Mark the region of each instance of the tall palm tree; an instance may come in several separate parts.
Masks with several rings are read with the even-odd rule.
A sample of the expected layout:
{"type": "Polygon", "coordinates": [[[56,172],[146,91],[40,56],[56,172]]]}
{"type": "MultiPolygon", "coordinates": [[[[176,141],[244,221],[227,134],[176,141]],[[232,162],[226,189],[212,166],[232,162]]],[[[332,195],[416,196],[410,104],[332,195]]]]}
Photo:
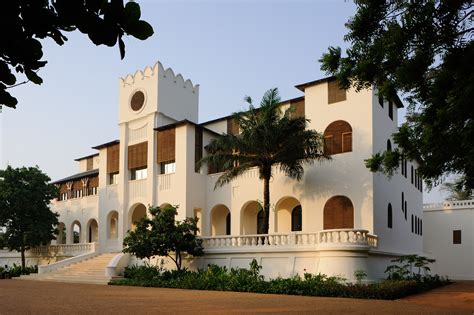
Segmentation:
{"type": "Polygon", "coordinates": [[[472,199],[474,194],[474,190],[467,188],[464,184],[466,180],[465,175],[462,175],[456,178],[455,178],[454,182],[446,182],[441,186],[441,190],[446,192],[450,195],[445,199],[449,201],[464,200],[468,200],[472,199]]]}
{"type": "Polygon", "coordinates": [[[303,117],[292,117],[293,109],[282,112],[279,104],[281,100],[276,87],[265,92],[258,109],[254,107],[251,97],[246,97],[245,101],[249,104],[249,111],[234,113],[234,118],[240,128],[240,134],[223,134],[216,139],[212,140],[206,148],[209,154],[197,163],[207,163],[218,167],[224,172],[217,180],[214,189],[223,186],[251,168],[258,167],[259,171],[259,178],[264,182],[263,193],[263,233],[267,234],[269,229],[270,183],[272,176],[272,166],[276,165],[289,177],[300,181],[304,173],[303,164],[311,164],[317,160],[330,159],[323,152],[323,136],[314,130],[305,129],[308,120],[303,117]]]}

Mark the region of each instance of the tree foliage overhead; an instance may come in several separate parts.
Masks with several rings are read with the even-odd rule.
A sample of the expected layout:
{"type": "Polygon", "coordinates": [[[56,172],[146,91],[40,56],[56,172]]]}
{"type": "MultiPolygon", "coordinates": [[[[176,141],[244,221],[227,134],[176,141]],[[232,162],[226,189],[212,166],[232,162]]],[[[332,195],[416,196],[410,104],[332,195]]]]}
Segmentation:
{"type": "Polygon", "coordinates": [[[464,184],[465,180],[462,175],[461,177],[456,178],[453,182],[444,182],[440,189],[445,191],[450,195],[445,199],[449,201],[464,200],[468,200],[472,199],[474,194],[474,190],[472,189],[466,188],[464,184]]]}
{"type": "Polygon", "coordinates": [[[308,120],[303,117],[292,117],[293,108],[282,112],[280,108],[280,98],[277,87],[266,91],[260,103],[260,107],[255,108],[251,97],[246,97],[249,107],[248,111],[233,114],[241,131],[238,135],[223,134],[216,139],[212,140],[207,147],[208,155],[202,159],[199,163],[209,163],[217,166],[225,172],[216,180],[215,188],[225,185],[251,168],[257,167],[259,171],[259,176],[264,185],[263,197],[263,212],[264,216],[263,233],[268,234],[270,201],[270,180],[273,176],[272,167],[276,165],[288,176],[299,181],[304,173],[303,165],[315,163],[313,161],[328,159],[323,152],[323,136],[314,130],[306,129],[308,120]]]}
{"type": "Polygon", "coordinates": [[[55,227],[58,223],[58,214],[50,211],[49,206],[50,201],[57,196],[57,189],[53,184],[49,184],[50,178],[37,167],[31,167],[13,168],[9,166],[4,170],[0,170],[0,226],[7,228],[3,237],[9,250],[16,250],[21,252],[22,258],[22,266],[25,267],[25,251],[31,248],[53,240],[57,231],[55,227]]]}
{"type": "Polygon", "coordinates": [[[92,42],[97,45],[115,46],[118,42],[121,58],[125,57],[125,46],[122,37],[127,34],[144,41],[153,34],[153,29],[150,24],[140,19],[141,15],[140,6],[134,2],[127,2],[125,6],[122,0],[17,0],[13,1],[3,1],[0,11],[0,103],[14,108],[18,100],[9,93],[8,89],[23,83],[17,83],[17,76],[23,74],[27,80],[39,85],[43,81],[37,73],[39,69],[45,66],[47,62],[43,58],[43,52],[40,40],[49,38],[59,45],[63,45],[67,39],[64,33],[78,30],[87,35],[92,42]]]}
{"type": "Polygon", "coordinates": [[[409,104],[405,123],[393,137],[400,149],[390,153],[390,157],[384,156],[387,152],[375,156],[368,163],[373,171],[391,172],[398,167],[400,159],[404,157],[421,162],[419,171],[429,186],[436,184],[448,173],[463,173],[466,187],[474,188],[474,111],[472,107],[474,96],[474,54],[473,2],[465,0],[444,1],[440,0],[409,1],[397,0],[386,1],[356,0],[357,12],[346,25],[350,32],[343,38],[352,45],[346,50],[344,58],[340,48],[331,47],[321,58],[322,70],[334,75],[339,79],[343,88],[354,87],[358,90],[376,85],[379,95],[392,99],[397,91],[404,93],[409,104]]]}
{"type": "Polygon", "coordinates": [[[195,256],[199,256],[203,255],[202,241],[195,236],[199,230],[197,226],[198,218],[187,218],[182,221],[174,221],[177,214],[177,208],[172,206],[166,206],[164,207],[149,207],[149,211],[152,217],[141,219],[137,224],[135,230],[129,231],[123,242],[124,247],[123,252],[132,254],[141,259],[145,258],[149,259],[154,256],[164,256],[168,257],[175,262],[177,269],[181,271],[182,261],[182,254],[185,253],[195,256]]]}

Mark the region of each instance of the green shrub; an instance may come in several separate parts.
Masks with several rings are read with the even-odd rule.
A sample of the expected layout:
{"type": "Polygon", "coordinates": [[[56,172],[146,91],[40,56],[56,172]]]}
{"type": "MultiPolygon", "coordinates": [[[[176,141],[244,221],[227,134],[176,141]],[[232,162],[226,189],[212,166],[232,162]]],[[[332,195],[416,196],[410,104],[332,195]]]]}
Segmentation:
{"type": "Polygon", "coordinates": [[[426,276],[416,280],[386,280],[380,283],[364,284],[359,283],[354,284],[346,283],[344,278],[320,274],[316,275],[305,273],[303,279],[299,275],[289,278],[277,278],[266,281],[260,273],[261,268],[255,259],[250,264],[250,269],[236,268],[229,269],[215,265],[209,265],[207,269],[192,272],[187,270],[164,271],[161,267],[147,265],[127,267],[125,273],[126,279],[114,281],[110,284],[190,289],[264,293],[313,296],[344,297],[374,299],[395,299],[434,288],[449,283],[448,280],[435,276],[426,276]]]}
{"type": "Polygon", "coordinates": [[[21,266],[14,264],[13,265],[10,269],[9,273],[11,277],[18,277],[22,275],[28,275],[32,273],[38,273],[38,267],[37,265],[31,266],[25,266],[24,268],[21,266]]]}

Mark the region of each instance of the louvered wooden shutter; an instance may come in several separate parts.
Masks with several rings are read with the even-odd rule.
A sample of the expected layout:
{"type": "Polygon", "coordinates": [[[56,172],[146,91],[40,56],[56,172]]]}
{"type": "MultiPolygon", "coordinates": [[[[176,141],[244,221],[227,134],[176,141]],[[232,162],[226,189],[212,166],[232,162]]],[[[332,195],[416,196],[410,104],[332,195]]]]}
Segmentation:
{"type": "Polygon", "coordinates": [[[93,169],[93,157],[89,157],[91,158],[87,158],[86,164],[87,162],[86,170],[88,171],[93,169]]]}
{"type": "Polygon", "coordinates": [[[291,117],[297,118],[300,117],[304,117],[305,115],[305,104],[304,100],[299,101],[294,103],[291,103],[291,107],[294,111],[291,112],[291,117]]]}
{"type": "Polygon", "coordinates": [[[59,188],[59,192],[60,194],[67,193],[68,190],[66,185],[64,184],[60,184],[59,188]]]}
{"type": "Polygon", "coordinates": [[[157,162],[159,163],[164,162],[171,161],[175,160],[175,137],[176,131],[175,133],[175,128],[171,128],[163,131],[158,131],[157,140],[157,162]]]}
{"type": "Polygon", "coordinates": [[[335,196],[328,200],[324,208],[324,214],[323,223],[324,229],[353,228],[354,223],[354,212],[352,203],[348,197],[342,196],[335,196]]]}
{"type": "Polygon", "coordinates": [[[333,81],[328,81],[328,104],[330,104],[346,100],[346,90],[340,88],[339,85],[339,81],[335,80],[331,80],[333,81]]]}
{"type": "Polygon", "coordinates": [[[83,187],[82,181],[80,180],[75,180],[73,183],[72,189],[75,190],[81,190],[83,187]]]}
{"type": "Polygon", "coordinates": [[[203,153],[203,129],[196,126],[195,128],[195,172],[199,172],[201,170],[200,169],[196,164],[196,163],[202,159],[203,153]]]}
{"type": "Polygon", "coordinates": [[[147,142],[142,142],[128,147],[128,169],[132,169],[146,167],[147,165],[147,142]]]}
{"type": "Polygon", "coordinates": [[[88,187],[98,187],[99,185],[99,180],[98,176],[93,176],[95,177],[90,177],[88,181],[88,187]]]}
{"type": "Polygon", "coordinates": [[[108,174],[112,173],[116,173],[119,172],[119,144],[117,144],[107,147],[107,172],[108,174]]]}
{"type": "Polygon", "coordinates": [[[347,132],[342,134],[342,152],[351,152],[352,150],[352,132],[347,132]]]}
{"type": "Polygon", "coordinates": [[[227,121],[227,134],[238,135],[239,133],[239,125],[237,119],[233,118],[228,118],[227,121]]]}

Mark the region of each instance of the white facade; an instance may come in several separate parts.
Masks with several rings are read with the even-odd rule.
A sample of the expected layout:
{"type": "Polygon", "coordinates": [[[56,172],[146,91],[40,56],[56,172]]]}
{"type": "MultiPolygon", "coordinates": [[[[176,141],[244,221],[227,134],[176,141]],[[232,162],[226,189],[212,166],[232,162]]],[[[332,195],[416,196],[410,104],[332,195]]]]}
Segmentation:
{"type": "MultiPolygon", "coordinates": [[[[282,102],[282,107],[303,102],[304,116],[310,120],[309,127],[323,133],[332,123],[342,121],[349,132],[341,133],[344,152],[332,155],[332,160],[306,167],[304,178],[299,182],[290,179],[276,169],[270,185],[271,207],[269,235],[263,238],[254,236],[257,232],[258,201],[263,200],[263,184],[259,179],[257,170],[251,170],[222,188],[214,190],[214,184],[220,173],[210,175],[206,166],[195,172],[196,129],[203,129],[201,149],[214,138],[228,130],[228,117],[198,124],[198,109],[199,87],[170,69],[165,69],[159,63],[119,80],[119,140],[95,147],[100,153],[89,162],[79,159],[80,174],[55,182],[63,189],[64,199],[53,202],[52,209],[60,214],[59,220],[64,224],[67,244],[73,242],[74,221],[81,226],[80,242],[97,241],[101,252],[119,252],[122,248],[122,240],[136,218],[145,214],[144,209],[149,205],[178,204],[178,220],[194,215],[200,218],[201,235],[205,238],[206,255],[194,261],[198,267],[213,263],[230,266],[247,266],[252,258],[258,258],[263,266],[263,273],[269,276],[286,276],[306,271],[340,275],[353,280],[353,270],[365,269],[372,279],[381,278],[388,261],[399,254],[422,253],[422,236],[411,230],[411,218],[422,224],[422,194],[421,183],[415,175],[416,163],[407,162],[408,171],[406,177],[399,172],[390,177],[372,173],[365,167],[364,161],[374,153],[385,150],[391,134],[397,130],[397,109],[402,103],[385,101],[382,107],[374,90],[369,89],[358,92],[349,89],[338,101],[329,103],[330,78],[316,81],[297,86],[303,93],[302,97],[282,102]],[[174,163],[167,166],[165,175],[159,172],[165,167],[158,162],[158,133],[174,129],[174,163]],[[109,167],[109,147],[119,144],[118,173],[112,183],[109,167]],[[87,177],[91,183],[98,176],[97,190],[87,190],[90,184],[84,184],[84,194],[72,195],[78,181],[87,177]],[[132,146],[144,144],[146,148],[146,160],[129,162],[135,158],[128,156],[132,146]],[[143,106],[134,111],[132,97],[138,92],[142,93],[143,106]],[[146,163],[146,170],[139,173],[129,169],[128,163],[146,163]],[[301,207],[301,226],[291,220],[297,206],[301,207]],[[346,215],[335,215],[337,207],[344,207],[346,215]],[[342,226],[336,230],[325,230],[325,226],[342,226]],[[230,213],[230,227],[226,226],[228,213],[230,213]],[[352,205],[352,217],[348,210],[352,205]],[[392,209],[389,216],[389,203],[392,209]]],[[[328,130],[328,139],[336,149],[339,135],[336,130],[333,137],[328,130]]]]}
{"type": "Polygon", "coordinates": [[[474,280],[474,200],[465,200],[463,201],[450,201],[438,204],[428,204],[424,205],[423,214],[424,229],[423,233],[424,243],[424,250],[426,254],[437,260],[433,265],[433,272],[443,276],[447,276],[451,279],[474,280]]]}

